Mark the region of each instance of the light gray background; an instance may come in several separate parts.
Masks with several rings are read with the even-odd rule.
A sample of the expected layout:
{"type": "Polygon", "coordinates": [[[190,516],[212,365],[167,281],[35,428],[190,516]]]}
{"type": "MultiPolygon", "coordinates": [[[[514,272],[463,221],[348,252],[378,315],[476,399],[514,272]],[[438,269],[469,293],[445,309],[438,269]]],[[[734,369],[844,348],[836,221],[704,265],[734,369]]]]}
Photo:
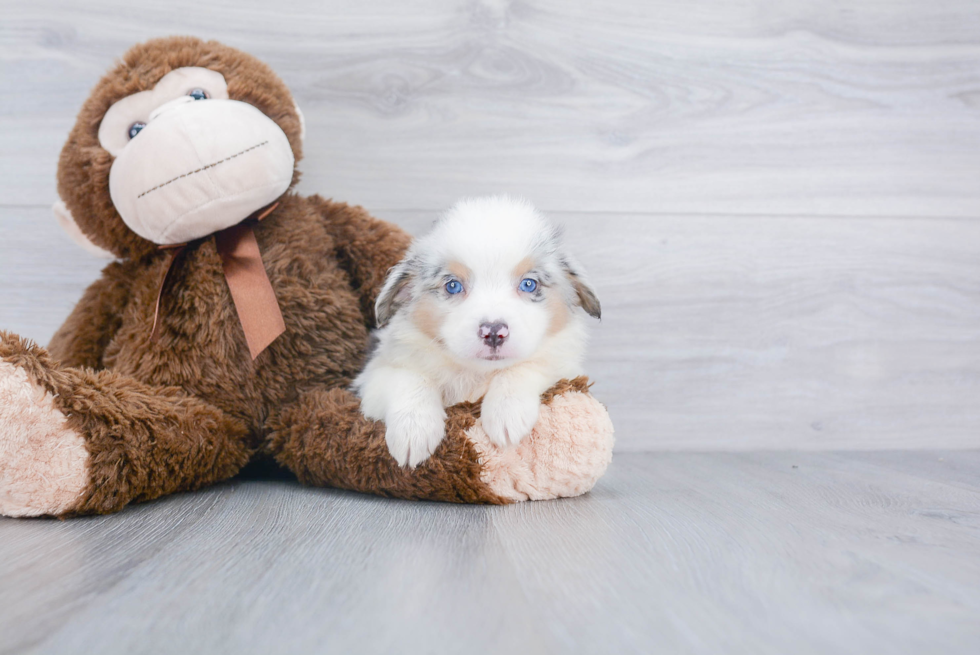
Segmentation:
{"type": "Polygon", "coordinates": [[[306,115],[308,133],[301,191],[354,202],[417,233],[459,196],[500,192],[523,194],[568,227],[569,240],[598,283],[605,318],[595,326],[589,370],[616,423],[620,450],[689,449],[967,447],[980,445],[980,4],[972,0],[750,1],[679,2],[627,0],[309,2],[39,2],[4,2],[0,40],[0,326],[46,342],[100,266],[62,237],[51,216],[58,153],[80,105],[102,73],[135,41],[183,32],[214,38],[254,53],[282,74],[306,115]]]}
{"type": "Polygon", "coordinates": [[[257,54],[282,74],[306,114],[308,134],[300,191],[354,202],[417,233],[459,196],[498,192],[523,194],[567,226],[571,244],[597,281],[605,316],[595,327],[589,369],[617,427],[618,454],[594,492],[578,499],[492,508],[399,502],[279,481],[244,479],[130,508],[118,515],[57,522],[0,519],[0,653],[444,652],[449,653],[977,653],[980,642],[980,452],[980,395],[980,4],[975,0],[743,0],[323,1],[0,1],[0,326],[46,342],[101,267],[60,234],[51,214],[57,156],[78,108],[97,79],[130,44],[152,36],[186,33],[215,38],[257,54]]]}

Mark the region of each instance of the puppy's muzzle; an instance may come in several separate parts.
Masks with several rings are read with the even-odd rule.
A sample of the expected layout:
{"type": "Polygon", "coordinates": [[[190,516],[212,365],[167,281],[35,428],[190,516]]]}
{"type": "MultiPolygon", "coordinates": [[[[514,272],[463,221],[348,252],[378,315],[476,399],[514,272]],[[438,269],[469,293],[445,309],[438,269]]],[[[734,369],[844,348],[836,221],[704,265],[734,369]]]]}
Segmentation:
{"type": "Polygon", "coordinates": [[[484,344],[492,349],[496,349],[504,343],[509,334],[509,329],[506,323],[501,322],[487,323],[481,324],[478,333],[484,344]]]}

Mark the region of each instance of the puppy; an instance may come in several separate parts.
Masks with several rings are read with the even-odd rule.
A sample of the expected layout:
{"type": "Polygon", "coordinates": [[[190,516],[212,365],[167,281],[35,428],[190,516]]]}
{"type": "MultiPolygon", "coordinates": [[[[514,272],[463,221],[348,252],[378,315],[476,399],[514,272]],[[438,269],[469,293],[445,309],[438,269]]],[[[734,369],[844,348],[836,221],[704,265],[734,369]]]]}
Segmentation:
{"type": "Polygon", "coordinates": [[[562,249],[560,229],[548,221],[527,202],[502,196],[462,200],[437,221],[429,234],[415,241],[404,259],[390,271],[376,304],[378,348],[353,385],[365,417],[386,422],[386,445],[399,464],[414,467],[432,454],[444,436],[445,408],[459,402],[483,399],[480,421],[489,438],[499,446],[518,443],[537,422],[541,394],[560,379],[581,375],[586,337],[586,314],[600,318],[600,303],[579,266],[562,249]]]}

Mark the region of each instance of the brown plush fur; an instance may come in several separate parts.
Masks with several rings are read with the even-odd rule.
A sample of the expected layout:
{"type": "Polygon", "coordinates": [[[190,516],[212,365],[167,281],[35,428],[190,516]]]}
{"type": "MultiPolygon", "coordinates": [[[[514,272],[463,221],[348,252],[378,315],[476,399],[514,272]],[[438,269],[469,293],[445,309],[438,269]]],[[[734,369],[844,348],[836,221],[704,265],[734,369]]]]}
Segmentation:
{"type": "Polygon", "coordinates": [[[151,339],[155,302],[169,255],[127,229],[111,203],[107,181],[113,157],[100,147],[96,133],[105,110],[124,96],[153,87],[160,78],[177,67],[203,66],[224,74],[230,97],[254,104],[282,128],[300,160],[299,120],[289,91],[270,69],[253,57],[219,44],[190,38],[169,38],[137,45],[100,81],[84,105],[62,153],[58,173],[59,191],[81,229],[94,243],[120,256],[88,290],[45,350],[0,331],[0,359],[22,367],[32,381],[51,393],[71,428],[85,439],[89,455],[90,484],[71,514],[115,512],[128,503],[195,488],[230,477],[256,455],[273,456],[307,484],[329,485],[392,496],[462,502],[503,503],[481,480],[478,455],[463,434],[478,417],[478,407],[467,403],[450,409],[446,438],[433,457],[414,471],[399,468],[386,450],[383,426],[363,419],[356,399],[345,389],[362,366],[369,327],[375,325],[374,304],[387,272],[404,254],[410,238],[398,228],[373,218],[361,208],[287,192],[272,213],[254,228],[262,257],[285,319],[286,331],[253,362],[211,237],[191,244],[179,256],[168,279],[161,307],[158,338],[151,339]]]}
{"type": "MultiPolygon", "coordinates": [[[[114,511],[130,500],[144,499],[230,477],[255,453],[268,452],[268,424],[310,392],[346,386],[362,365],[368,329],[374,324],[373,303],[386,274],[406,250],[410,238],[395,226],[376,220],[359,207],[287,193],[273,212],[254,228],[265,265],[288,329],[252,362],[212,238],[195,243],[182,252],[166,284],[157,339],[151,339],[155,299],[169,257],[156,246],[129,231],[114,208],[108,193],[108,177],[113,158],[98,143],[98,126],[105,111],[124,96],[151,88],[169,71],[184,66],[203,66],[224,74],[230,98],[251,103],[275,121],[287,135],[297,161],[301,160],[300,123],[290,91],[269,68],[251,56],[220,44],[182,37],[155,40],[134,47],[95,87],[65,145],[59,165],[59,191],[83,232],[96,244],[120,256],[89,289],[50,344],[51,359],[37,348],[19,358],[37,380],[60,380],[82,394],[58,396],[66,403],[86,399],[84,409],[72,405],[73,420],[83,422],[94,464],[92,490],[80,511],[114,511]],[[174,431],[199,446],[182,458],[174,431]]],[[[4,348],[21,348],[8,337],[4,348]]]]}
{"type": "Polygon", "coordinates": [[[232,476],[250,459],[251,451],[247,445],[245,425],[211,406],[175,388],[155,388],[114,372],[74,368],[59,369],[44,350],[7,333],[0,332],[0,359],[24,368],[31,380],[53,395],[55,406],[64,414],[71,429],[85,436],[90,456],[90,483],[81,501],[71,514],[116,512],[131,501],[147,500],[178,491],[195,489],[232,476]]]}
{"type": "MultiPolygon", "coordinates": [[[[460,403],[447,410],[446,436],[431,457],[414,470],[402,468],[388,455],[383,424],[366,419],[361,414],[357,398],[345,389],[311,392],[294,408],[282,414],[273,426],[272,444],[279,462],[294,472],[303,484],[336,487],[406,499],[423,499],[463,503],[499,504],[512,502],[493,493],[481,478],[481,469],[477,452],[465,435],[480,416],[480,403],[460,403]]],[[[550,404],[556,396],[572,391],[586,392],[590,385],[585,376],[571,380],[562,380],[542,396],[542,403],[550,404]]]]}
{"type": "Polygon", "coordinates": [[[361,415],[357,398],[344,388],[326,391],[318,390],[306,395],[298,405],[282,414],[271,441],[279,462],[294,472],[300,481],[307,485],[337,487],[407,499],[425,499],[452,502],[498,504],[508,502],[492,492],[480,479],[481,470],[476,452],[463,433],[476,422],[472,404],[460,405],[450,408],[447,423],[447,435],[431,458],[413,470],[400,467],[387,451],[384,424],[368,420],[361,415]]]}
{"type": "Polygon", "coordinates": [[[346,385],[362,366],[368,327],[374,319],[362,309],[372,303],[384,272],[399,259],[409,240],[399,229],[371,218],[360,208],[289,194],[255,230],[268,275],[276,292],[287,330],[252,362],[212,238],[186,248],[175,264],[162,301],[157,339],[150,339],[159,280],[169,262],[166,254],[160,251],[142,259],[111,264],[55,336],[49,350],[63,364],[108,368],[148,384],[179,387],[247,424],[254,447],[260,444],[267,420],[306,389],[346,385]],[[128,302],[111,310],[103,305],[124,297],[128,302]],[[99,362],[90,354],[108,339],[99,362]]]}

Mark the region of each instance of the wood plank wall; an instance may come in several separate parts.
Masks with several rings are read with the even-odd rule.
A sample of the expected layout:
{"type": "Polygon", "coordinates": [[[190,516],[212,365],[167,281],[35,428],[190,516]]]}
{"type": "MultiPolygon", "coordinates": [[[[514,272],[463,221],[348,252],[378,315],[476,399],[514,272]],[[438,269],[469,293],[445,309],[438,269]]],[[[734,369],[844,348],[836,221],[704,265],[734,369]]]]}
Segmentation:
{"type": "Polygon", "coordinates": [[[980,4],[973,0],[824,0],[669,2],[658,0],[475,2],[423,0],[260,2],[256,1],[2,2],[0,30],[0,326],[45,342],[101,266],[62,238],[50,214],[58,152],[80,105],[97,79],[128,46],[145,38],[180,33],[214,38],[255,53],[283,75],[304,112],[309,130],[300,191],[352,201],[417,233],[459,196],[501,192],[524,195],[567,226],[570,242],[597,282],[605,316],[595,329],[589,370],[618,427],[619,449],[864,449],[980,446],[980,4]]]}

